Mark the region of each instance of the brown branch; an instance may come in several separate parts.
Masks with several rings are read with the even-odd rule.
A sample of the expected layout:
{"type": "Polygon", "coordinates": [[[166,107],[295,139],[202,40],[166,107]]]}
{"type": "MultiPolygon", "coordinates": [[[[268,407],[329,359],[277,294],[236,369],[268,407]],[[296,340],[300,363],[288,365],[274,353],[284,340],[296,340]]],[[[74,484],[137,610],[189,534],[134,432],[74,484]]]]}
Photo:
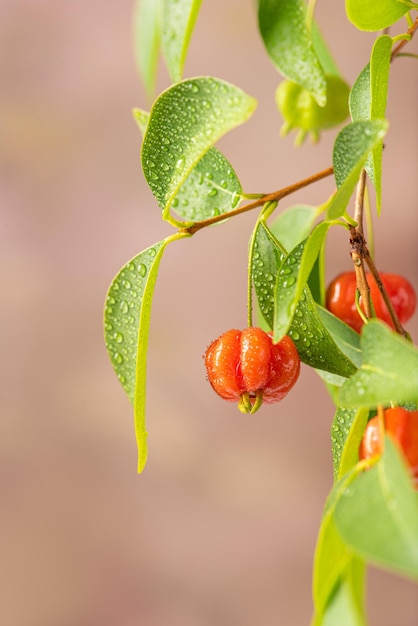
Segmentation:
{"type": "Polygon", "coordinates": [[[256,200],[250,203],[226,213],[215,216],[194,224],[188,227],[180,229],[180,232],[192,235],[203,228],[236,216],[262,206],[268,202],[278,201],[287,196],[311,184],[330,176],[333,172],[333,167],[330,167],[317,173],[298,182],[271,193],[262,196],[256,200]]]}
{"type": "MultiPolygon", "coordinates": [[[[399,53],[403,48],[410,40],[410,37],[409,39],[405,39],[399,42],[397,45],[393,50],[391,54],[391,61],[398,56],[399,53]]],[[[414,22],[410,27],[407,32],[407,34],[411,36],[411,39],[413,37],[418,28],[418,16],[417,16],[414,22]]]]}
{"type": "Polygon", "coordinates": [[[366,263],[369,268],[372,275],[383,298],[396,332],[401,335],[407,337],[409,336],[407,332],[401,324],[392,304],[385,287],[382,281],[379,273],[368,251],[364,258],[366,263]]]}

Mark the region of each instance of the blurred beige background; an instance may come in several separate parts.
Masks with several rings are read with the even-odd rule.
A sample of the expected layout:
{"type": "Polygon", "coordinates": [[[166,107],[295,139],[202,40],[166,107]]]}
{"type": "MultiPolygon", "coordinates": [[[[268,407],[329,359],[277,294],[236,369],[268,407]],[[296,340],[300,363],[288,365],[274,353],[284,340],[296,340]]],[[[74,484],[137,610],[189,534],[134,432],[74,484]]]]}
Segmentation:
{"type": "MultiPolygon", "coordinates": [[[[312,559],[322,508],[332,483],[329,432],[333,408],[318,378],[304,366],[298,386],[279,406],[267,407],[254,417],[242,416],[234,405],[225,404],[208,388],[201,358],[208,343],[225,329],[246,324],[246,251],[255,215],[248,215],[171,246],[165,254],[156,290],[150,339],[148,394],[149,461],[143,476],[137,476],[132,410],[109,365],[102,338],[102,311],[106,290],[114,274],[131,257],[169,232],[143,179],[138,158],[140,139],[130,108],[148,106],[135,67],[131,41],[132,0],[106,1],[1,0],[0,47],[1,373],[2,386],[0,623],[9,626],[302,626],[310,623],[312,559]]],[[[290,138],[281,141],[273,96],[279,77],[265,55],[256,29],[254,3],[249,0],[207,0],[203,4],[186,67],[186,76],[209,74],[233,81],[260,101],[253,119],[221,141],[220,147],[232,162],[247,192],[269,192],[330,165],[333,134],[324,135],[319,145],[295,149],[290,138]]],[[[416,188],[418,156],[416,120],[418,89],[416,61],[400,58],[393,66],[389,112],[391,125],[385,153],[383,217],[377,222],[377,259],[382,269],[407,274],[418,288],[416,188]]],[[[418,621],[418,588],[410,582],[372,570],[369,581],[370,619],[374,626],[415,626],[418,621]]],[[[343,72],[351,83],[366,62],[372,38],[345,24],[342,1],[320,0],[317,15],[343,72]]],[[[329,243],[328,272],[330,277],[351,265],[344,233],[337,233],[329,243]]],[[[291,198],[285,206],[301,201],[316,204],[328,197],[333,184],[328,180],[291,198]]],[[[418,337],[417,315],[408,327],[418,337]]],[[[169,84],[162,68],[159,90],[169,84]]]]}

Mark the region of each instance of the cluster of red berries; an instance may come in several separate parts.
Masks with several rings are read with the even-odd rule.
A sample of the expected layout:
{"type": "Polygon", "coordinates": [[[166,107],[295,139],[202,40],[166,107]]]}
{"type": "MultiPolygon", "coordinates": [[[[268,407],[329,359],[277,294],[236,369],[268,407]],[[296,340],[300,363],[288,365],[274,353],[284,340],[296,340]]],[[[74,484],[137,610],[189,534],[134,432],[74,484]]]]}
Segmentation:
{"type": "MultiPolygon", "coordinates": [[[[354,271],[342,273],[332,281],[327,290],[326,303],[327,308],[337,317],[353,328],[359,333],[363,325],[363,321],[356,308],[356,276],[354,271]]],[[[389,274],[381,273],[381,279],[391,301],[395,312],[401,324],[407,322],[414,313],[416,306],[416,295],[413,287],[407,279],[396,274],[389,274]]],[[[384,321],[393,328],[393,323],[378,287],[372,275],[368,273],[366,277],[370,288],[370,295],[375,311],[376,317],[384,321]]]]}
{"type": "Polygon", "coordinates": [[[269,404],[277,402],[284,398],[296,382],[300,371],[300,359],[295,346],[290,337],[286,336],[277,344],[273,343],[271,334],[255,327],[250,327],[241,331],[233,329],[226,332],[213,342],[208,348],[204,356],[208,379],[216,393],[222,398],[228,401],[238,401],[239,409],[245,413],[254,413],[264,402],[269,404]]]}
{"type": "Polygon", "coordinates": [[[359,452],[359,460],[370,459],[382,454],[384,447],[384,436],[385,432],[393,439],[400,449],[404,456],[414,482],[415,488],[418,489],[418,411],[410,411],[399,407],[384,410],[384,419],[382,424],[377,416],[373,417],[368,423],[361,442],[359,452]]]}

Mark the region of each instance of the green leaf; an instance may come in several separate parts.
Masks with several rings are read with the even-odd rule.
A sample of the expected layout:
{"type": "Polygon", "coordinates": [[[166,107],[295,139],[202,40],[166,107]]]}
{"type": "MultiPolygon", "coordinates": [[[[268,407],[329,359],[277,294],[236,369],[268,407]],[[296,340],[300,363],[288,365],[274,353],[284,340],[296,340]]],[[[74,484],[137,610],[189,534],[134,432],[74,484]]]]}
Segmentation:
{"type": "MultiPolygon", "coordinates": [[[[352,362],[339,348],[321,321],[316,306],[309,289],[305,287],[297,306],[288,334],[294,341],[302,361],[313,367],[331,372],[346,377],[350,376],[355,372],[356,368],[352,362]]],[[[273,328],[274,314],[274,290],[275,278],[283,260],[287,253],[263,222],[258,222],[250,244],[250,269],[257,298],[261,313],[269,328],[273,328]]]]}
{"type": "Polygon", "coordinates": [[[312,229],[318,213],[318,209],[310,205],[297,205],[288,208],[280,213],[278,217],[270,224],[270,230],[276,238],[286,250],[291,250],[308,236],[312,229]]]}
{"type": "Polygon", "coordinates": [[[349,103],[350,114],[353,122],[370,120],[371,114],[371,99],[370,76],[370,62],[364,68],[357,78],[350,92],[349,103]]]}
{"type": "MultiPolygon", "coordinates": [[[[372,49],[371,60],[361,72],[352,89],[349,101],[350,111],[353,121],[381,119],[385,118],[388,89],[388,85],[392,44],[392,38],[384,34],[376,40],[372,49]]],[[[382,188],[382,163],[383,141],[379,140],[374,148],[365,165],[366,170],[375,187],[378,213],[380,213],[382,188]]]]}
{"type": "Polygon", "coordinates": [[[350,473],[335,484],[327,499],[318,535],[314,558],[313,579],[313,597],[317,621],[313,622],[318,625],[322,623],[321,618],[333,591],[348,564],[353,556],[353,552],[342,539],[335,524],[334,512],[340,498],[352,478],[350,473]]]}
{"type": "Polygon", "coordinates": [[[366,621],[362,599],[358,602],[358,594],[355,594],[360,586],[363,590],[364,582],[364,573],[365,567],[363,562],[358,559],[353,558],[348,563],[331,596],[321,620],[312,626],[324,626],[366,626],[366,621]]]}
{"type": "Polygon", "coordinates": [[[384,29],[393,24],[408,12],[409,8],[413,8],[413,3],[395,0],[346,0],[346,11],[348,19],[360,30],[371,31],[376,31],[384,29]]]}
{"type": "Polygon", "coordinates": [[[209,77],[202,77],[182,81],[161,94],[154,104],[143,142],[141,156],[144,175],[152,191],[163,211],[163,217],[167,219],[170,206],[183,183],[197,163],[215,142],[225,133],[245,121],[252,113],[256,105],[255,100],[233,85],[224,81],[209,77]]]}
{"type": "Polygon", "coordinates": [[[146,363],[150,317],[154,287],[162,254],[169,240],[164,240],[148,248],[136,256],[123,267],[112,282],[107,295],[104,320],[106,346],[111,362],[122,385],[134,407],[135,430],[138,449],[138,472],[141,472],[146,462],[147,452],[145,417],[146,363]]]}
{"type": "MultiPolygon", "coordinates": [[[[187,220],[200,221],[229,211],[237,207],[242,198],[242,187],[234,170],[229,162],[216,148],[211,147],[197,163],[188,176],[173,200],[172,206],[177,214],[187,220]]],[[[145,134],[149,120],[149,113],[137,108],[132,111],[142,135],[145,134]]]]}
{"type": "Polygon", "coordinates": [[[137,63],[145,88],[148,98],[152,98],[155,88],[158,64],[158,59],[160,39],[160,0],[136,0],[133,22],[134,32],[134,50],[137,63]]]}
{"type": "Polygon", "coordinates": [[[353,377],[340,388],[338,396],[341,404],[352,407],[361,406],[374,408],[380,405],[399,404],[418,401],[418,350],[408,341],[391,330],[383,323],[372,319],[362,329],[361,343],[363,354],[363,364],[353,377]]]}
{"type": "Polygon", "coordinates": [[[379,461],[370,469],[359,475],[341,495],[335,507],[334,516],[337,528],[343,539],[358,555],[374,564],[413,578],[418,579],[418,502],[407,467],[391,440],[386,437],[385,444],[385,452],[379,461]]]}
{"type": "Polygon", "coordinates": [[[294,315],[296,307],[314,265],[323,246],[328,229],[335,222],[321,222],[314,229],[309,237],[295,247],[286,257],[282,263],[277,277],[275,291],[275,301],[276,305],[274,323],[274,336],[276,341],[279,341],[287,332],[294,315]]]}
{"type": "Polygon", "coordinates": [[[305,17],[306,9],[305,3],[301,0],[258,0],[258,15],[259,29],[268,54],[276,68],[283,76],[296,82],[306,89],[313,95],[320,106],[324,106],[326,102],[326,85],[325,76],[313,46],[311,34],[307,26],[305,17]]]}
{"type": "MultiPolygon", "coordinates": [[[[370,64],[371,94],[371,120],[385,118],[387,100],[390,65],[392,45],[392,38],[384,34],[376,40],[373,47],[370,64]]],[[[373,167],[371,179],[372,179],[376,190],[377,213],[380,214],[382,198],[382,166],[383,140],[380,140],[373,149],[372,155],[373,167]]]]}
{"type": "Polygon", "coordinates": [[[362,355],[360,345],[360,336],[350,327],[323,307],[317,305],[316,308],[318,314],[321,321],[341,351],[355,364],[356,368],[360,368],[362,361],[362,355]]]}
{"type": "Polygon", "coordinates": [[[148,125],[150,114],[146,111],[142,109],[138,108],[134,108],[132,111],[133,116],[141,133],[142,137],[145,133],[148,125]]]}
{"type": "Polygon", "coordinates": [[[196,164],[173,199],[172,206],[175,212],[184,219],[196,222],[230,211],[237,207],[242,198],[242,188],[239,180],[229,161],[213,146],[196,164]]]}
{"type": "Polygon", "coordinates": [[[172,82],[176,82],[180,80],[182,76],[187,51],[193,29],[195,24],[202,0],[162,0],[162,10],[161,43],[163,53],[172,82]]]}
{"type": "Polygon", "coordinates": [[[342,406],[338,407],[332,423],[331,431],[332,451],[334,475],[334,479],[337,480],[356,465],[359,459],[358,454],[360,444],[367,422],[369,413],[368,409],[362,408],[358,409],[347,408],[342,406]]]}
{"type": "Polygon", "coordinates": [[[341,217],[344,213],[362,170],[371,151],[384,137],[388,126],[386,120],[376,120],[372,121],[358,121],[344,127],[337,137],[334,146],[333,156],[334,174],[338,189],[336,193],[331,199],[328,206],[328,218],[333,219],[341,217]]]}

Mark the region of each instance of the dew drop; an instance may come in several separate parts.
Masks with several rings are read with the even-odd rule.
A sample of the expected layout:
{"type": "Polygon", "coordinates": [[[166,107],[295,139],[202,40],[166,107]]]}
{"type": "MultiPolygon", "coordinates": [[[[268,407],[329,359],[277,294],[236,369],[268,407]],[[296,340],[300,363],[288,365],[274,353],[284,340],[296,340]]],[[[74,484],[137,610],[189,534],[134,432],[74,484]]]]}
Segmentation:
{"type": "Polygon", "coordinates": [[[123,357],[119,352],[115,352],[114,355],[114,359],[116,363],[120,365],[121,364],[123,363],[123,357]]]}
{"type": "Polygon", "coordinates": [[[124,337],[121,332],[116,332],[115,334],[114,332],[113,338],[116,342],[117,343],[122,343],[124,339],[124,337]]]}
{"type": "Polygon", "coordinates": [[[126,300],[122,300],[120,303],[120,309],[123,314],[127,314],[129,310],[129,308],[128,304],[126,300]]]}

